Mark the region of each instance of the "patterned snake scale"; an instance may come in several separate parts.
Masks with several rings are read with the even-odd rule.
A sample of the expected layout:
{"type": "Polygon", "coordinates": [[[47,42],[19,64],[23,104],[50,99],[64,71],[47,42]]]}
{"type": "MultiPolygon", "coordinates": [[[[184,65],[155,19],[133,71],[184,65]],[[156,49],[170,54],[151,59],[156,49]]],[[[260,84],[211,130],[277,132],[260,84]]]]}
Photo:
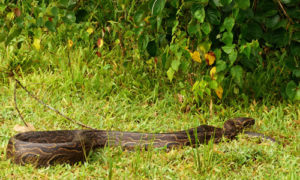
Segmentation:
{"type": "Polygon", "coordinates": [[[181,131],[166,133],[147,133],[125,132],[98,130],[69,130],[47,131],[35,131],[20,133],[10,138],[7,148],[7,158],[11,158],[14,163],[23,165],[28,163],[33,164],[38,167],[61,163],[68,163],[73,164],[80,161],[84,162],[91,149],[100,148],[106,146],[120,146],[124,149],[133,150],[136,148],[142,148],[146,150],[150,147],[156,148],[161,147],[171,148],[190,145],[194,145],[198,143],[205,143],[212,139],[216,143],[221,141],[222,137],[232,139],[245,128],[254,124],[255,120],[251,118],[236,118],[225,121],[223,128],[219,128],[208,125],[201,125],[196,128],[181,131]]]}

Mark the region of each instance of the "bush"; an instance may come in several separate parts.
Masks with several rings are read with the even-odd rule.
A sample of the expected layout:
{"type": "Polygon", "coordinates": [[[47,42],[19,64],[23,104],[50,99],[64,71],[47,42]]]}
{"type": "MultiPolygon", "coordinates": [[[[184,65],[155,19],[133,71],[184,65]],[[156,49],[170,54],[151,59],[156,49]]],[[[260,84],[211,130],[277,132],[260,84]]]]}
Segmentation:
{"type": "Polygon", "coordinates": [[[164,73],[157,78],[167,78],[172,85],[191,86],[192,94],[192,101],[199,102],[217,97],[221,100],[240,94],[256,98],[262,98],[268,96],[278,98],[282,97],[294,101],[300,100],[300,79],[299,56],[300,49],[299,0],[270,1],[246,0],[186,0],[167,0],[133,1],[129,0],[105,1],[77,1],[71,0],[49,1],[33,1],[27,0],[16,3],[8,1],[0,3],[0,24],[1,28],[0,41],[7,51],[13,45],[15,57],[11,57],[3,67],[10,72],[16,72],[20,67],[24,71],[29,73],[33,65],[49,69],[51,62],[43,61],[34,64],[32,59],[39,59],[41,49],[51,52],[55,51],[57,47],[64,46],[67,50],[73,46],[80,47],[89,47],[90,51],[100,57],[105,53],[117,48],[124,59],[130,59],[144,63],[135,63],[136,66],[153,66],[164,73]],[[34,52],[30,49],[25,50],[27,46],[34,47],[34,52]]]}

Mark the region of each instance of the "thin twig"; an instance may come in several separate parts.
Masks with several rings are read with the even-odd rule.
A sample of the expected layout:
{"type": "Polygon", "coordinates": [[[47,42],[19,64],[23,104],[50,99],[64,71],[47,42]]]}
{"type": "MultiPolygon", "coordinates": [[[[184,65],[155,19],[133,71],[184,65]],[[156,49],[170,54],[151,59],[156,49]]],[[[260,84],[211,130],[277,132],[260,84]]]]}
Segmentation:
{"type": "Polygon", "coordinates": [[[257,3],[258,0],[254,0],[253,2],[253,6],[252,6],[254,11],[256,11],[257,3]]]}
{"type": "Polygon", "coordinates": [[[21,119],[27,128],[28,127],[29,127],[25,120],[24,119],[19,109],[18,110],[16,95],[17,83],[15,83],[14,94],[14,100],[15,108],[17,111],[21,119]]]}
{"type": "Polygon", "coordinates": [[[288,17],[289,22],[292,24],[294,24],[293,20],[291,19],[285,10],[280,0],[277,0],[277,2],[280,7],[280,8],[286,17],[287,19],[288,17]]]}
{"type": "Polygon", "coordinates": [[[120,45],[122,53],[123,58],[125,55],[126,50],[125,49],[123,44],[123,40],[121,32],[117,33],[119,34],[120,45]]]}
{"type": "Polygon", "coordinates": [[[82,123],[76,121],[65,115],[56,109],[52,107],[49,105],[48,105],[38,98],[25,87],[21,84],[19,80],[15,79],[15,80],[28,94],[30,96],[40,103],[41,104],[48,108],[49,109],[55,112],[66,119],[83,127],[95,130],[97,130],[93,128],[82,123]]]}

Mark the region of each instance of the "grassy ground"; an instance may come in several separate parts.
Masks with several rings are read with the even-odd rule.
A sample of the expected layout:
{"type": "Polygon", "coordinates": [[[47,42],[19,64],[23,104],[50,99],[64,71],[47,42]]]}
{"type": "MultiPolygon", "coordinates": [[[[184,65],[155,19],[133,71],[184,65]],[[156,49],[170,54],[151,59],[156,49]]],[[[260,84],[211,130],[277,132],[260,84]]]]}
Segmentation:
{"type": "MultiPolygon", "coordinates": [[[[117,148],[104,148],[91,153],[86,163],[72,166],[68,165],[60,165],[37,169],[30,165],[24,166],[16,165],[6,159],[6,146],[10,137],[16,134],[13,129],[16,124],[23,125],[14,108],[13,99],[14,82],[3,74],[0,89],[0,121],[1,125],[0,134],[2,140],[0,146],[0,178],[17,179],[91,179],[95,178],[104,179],[218,179],[299,179],[300,175],[300,132],[300,112],[299,103],[280,102],[264,100],[250,103],[238,100],[233,100],[226,104],[217,103],[212,106],[213,113],[205,102],[200,107],[193,106],[189,107],[189,111],[184,111],[182,103],[177,94],[184,92],[188,92],[187,88],[174,88],[167,80],[155,79],[155,73],[146,73],[154,69],[134,69],[134,60],[128,68],[118,65],[126,63],[115,55],[108,63],[104,63],[113,56],[108,54],[100,60],[96,59],[83,63],[80,59],[86,58],[75,53],[90,54],[82,50],[74,51],[71,55],[72,65],[71,72],[68,66],[68,55],[64,54],[65,50],[58,51],[55,55],[45,52],[38,57],[40,65],[46,62],[51,65],[48,70],[37,68],[28,68],[22,63],[23,69],[18,72],[22,83],[43,100],[73,118],[83,123],[98,129],[147,132],[163,132],[188,129],[203,124],[222,126],[225,120],[233,117],[244,116],[256,118],[256,125],[250,129],[271,136],[283,143],[284,145],[253,139],[240,135],[237,140],[215,144],[201,145],[197,148],[186,147],[169,151],[158,150],[127,152],[117,148]],[[50,67],[60,67],[54,70],[50,67]]],[[[18,97],[19,107],[22,111],[26,121],[34,125],[37,130],[80,129],[81,127],[68,121],[45,109],[19,88],[17,93],[18,97]]],[[[3,57],[1,67],[9,64],[6,59],[10,55],[7,51],[3,57]]]]}

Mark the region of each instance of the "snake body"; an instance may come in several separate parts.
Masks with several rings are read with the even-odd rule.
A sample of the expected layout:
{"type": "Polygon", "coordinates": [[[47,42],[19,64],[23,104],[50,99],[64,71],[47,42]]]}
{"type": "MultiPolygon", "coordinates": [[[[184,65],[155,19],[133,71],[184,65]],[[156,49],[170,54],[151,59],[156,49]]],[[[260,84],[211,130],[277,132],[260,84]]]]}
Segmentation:
{"type": "Polygon", "coordinates": [[[168,133],[144,133],[126,132],[97,130],[69,130],[47,131],[32,131],[18,134],[10,138],[7,148],[7,158],[11,158],[14,163],[23,165],[29,163],[33,164],[39,167],[60,163],[68,163],[73,164],[80,161],[85,161],[87,156],[92,149],[99,148],[106,146],[121,146],[122,148],[131,150],[137,148],[142,148],[147,149],[151,147],[155,148],[162,147],[170,148],[190,145],[194,145],[198,143],[205,143],[212,139],[216,143],[220,141],[224,137],[230,139],[232,139],[245,128],[254,124],[255,120],[251,118],[236,118],[225,121],[223,128],[220,128],[208,125],[201,125],[197,127],[183,131],[172,132],[168,133]]]}

